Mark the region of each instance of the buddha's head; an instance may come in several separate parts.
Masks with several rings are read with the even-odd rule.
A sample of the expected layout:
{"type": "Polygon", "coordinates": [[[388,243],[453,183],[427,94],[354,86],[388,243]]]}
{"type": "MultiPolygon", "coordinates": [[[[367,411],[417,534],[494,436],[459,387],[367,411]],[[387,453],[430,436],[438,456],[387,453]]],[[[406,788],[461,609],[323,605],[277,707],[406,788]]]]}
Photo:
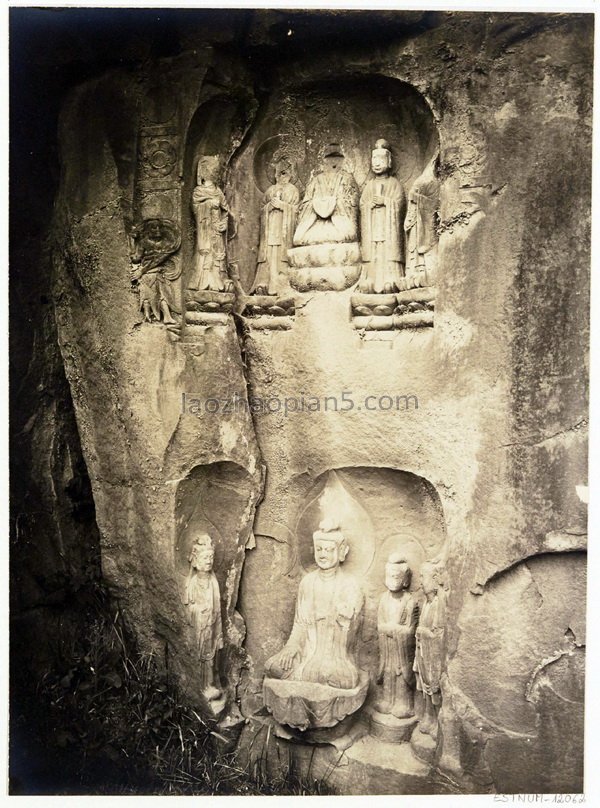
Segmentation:
{"type": "Polygon", "coordinates": [[[199,159],[197,169],[197,181],[198,185],[217,185],[220,177],[220,159],[218,155],[202,155],[199,159]]]}
{"type": "Polygon", "coordinates": [[[201,572],[211,572],[213,568],[214,558],[214,542],[209,534],[204,533],[199,535],[196,539],[192,548],[189,560],[192,568],[201,572]]]}
{"type": "Polygon", "coordinates": [[[427,597],[431,597],[437,593],[439,586],[439,570],[433,563],[425,562],[421,568],[421,581],[423,592],[427,597]]]}
{"type": "Polygon", "coordinates": [[[284,156],[277,156],[273,163],[274,169],[275,181],[279,184],[286,184],[292,181],[293,167],[291,160],[284,156]]]}
{"type": "Polygon", "coordinates": [[[411,570],[406,560],[400,554],[394,553],[389,556],[385,569],[385,583],[387,588],[392,592],[397,592],[406,589],[410,586],[411,578],[411,570]]]}
{"type": "Polygon", "coordinates": [[[327,145],[322,151],[323,169],[326,171],[335,171],[342,166],[344,159],[343,152],[340,145],[335,143],[327,145]]]}
{"type": "Polygon", "coordinates": [[[322,570],[327,570],[337,568],[345,559],[348,553],[349,549],[342,531],[336,526],[331,526],[326,523],[321,523],[318,530],[313,533],[314,556],[318,567],[322,570]]]}
{"type": "Polygon", "coordinates": [[[392,165],[392,157],[389,145],[387,141],[382,139],[377,140],[371,156],[371,167],[374,174],[378,176],[389,173],[392,165]]]}

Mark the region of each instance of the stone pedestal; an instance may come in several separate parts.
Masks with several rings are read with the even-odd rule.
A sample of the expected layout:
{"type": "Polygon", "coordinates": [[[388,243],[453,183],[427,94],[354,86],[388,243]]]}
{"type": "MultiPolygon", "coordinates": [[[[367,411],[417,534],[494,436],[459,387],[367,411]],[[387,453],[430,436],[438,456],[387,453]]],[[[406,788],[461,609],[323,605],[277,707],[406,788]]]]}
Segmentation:
{"type": "Polygon", "coordinates": [[[262,295],[251,295],[244,299],[243,315],[249,325],[254,328],[278,330],[286,330],[292,327],[295,314],[295,300],[292,296],[262,295]]]}
{"type": "Polygon", "coordinates": [[[411,746],[415,756],[427,763],[433,763],[435,756],[437,745],[437,739],[426,733],[421,732],[418,725],[412,734],[411,741],[411,746]]]}
{"type": "Polygon", "coordinates": [[[263,684],[263,693],[265,706],[278,723],[303,730],[332,727],[359,709],[365,701],[368,692],[369,678],[365,671],[361,671],[358,685],[351,689],[343,689],[312,682],[274,679],[266,677],[263,684]]]}
{"type": "Polygon", "coordinates": [[[235,305],[235,292],[223,292],[208,290],[187,290],[185,294],[185,322],[186,326],[218,325],[227,323],[235,305]]]}
{"type": "Polygon", "coordinates": [[[405,718],[398,718],[392,715],[381,713],[373,708],[369,710],[369,718],[370,734],[387,742],[392,743],[401,743],[409,741],[418,722],[417,716],[412,716],[405,718]]]}
{"type": "Polygon", "coordinates": [[[392,294],[356,293],[351,296],[352,320],[355,329],[370,331],[382,331],[409,328],[429,327],[433,326],[435,301],[437,291],[435,287],[430,286],[426,288],[414,288],[392,294]]]}
{"type": "Polygon", "coordinates": [[[360,246],[356,241],[347,243],[326,243],[292,248],[288,252],[290,267],[289,281],[292,287],[300,291],[340,291],[355,285],[360,275],[361,269],[360,246]]]}

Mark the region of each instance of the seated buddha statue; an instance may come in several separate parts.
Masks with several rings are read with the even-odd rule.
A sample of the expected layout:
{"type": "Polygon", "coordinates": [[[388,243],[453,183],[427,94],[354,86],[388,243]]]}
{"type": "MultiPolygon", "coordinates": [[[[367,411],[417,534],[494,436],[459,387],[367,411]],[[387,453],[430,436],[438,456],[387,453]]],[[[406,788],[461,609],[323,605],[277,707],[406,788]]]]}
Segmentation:
{"type": "Polygon", "coordinates": [[[266,662],[264,686],[265,705],[279,722],[301,729],[333,726],[362,705],[368,691],[368,675],[357,667],[355,656],[357,635],[362,619],[364,596],[358,581],[341,567],[349,550],[342,531],[323,524],[313,535],[314,556],[317,569],[305,575],[299,586],[294,622],[290,636],[283,649],[266,662]]]}

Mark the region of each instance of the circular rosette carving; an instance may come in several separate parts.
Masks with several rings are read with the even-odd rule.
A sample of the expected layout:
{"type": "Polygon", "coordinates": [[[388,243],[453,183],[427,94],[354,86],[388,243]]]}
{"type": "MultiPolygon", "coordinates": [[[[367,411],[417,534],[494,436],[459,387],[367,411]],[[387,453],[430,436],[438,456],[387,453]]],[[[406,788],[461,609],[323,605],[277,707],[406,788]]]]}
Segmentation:
{"type": "Polygon", "coordinates": [[[172,172],[177,160],[177,154],[174,146],[169,140],[163,139],[153,139],[147,144],[147,148],[143,163],[146,174],[151,177],[164,177],[168,175],[172,172]]]}

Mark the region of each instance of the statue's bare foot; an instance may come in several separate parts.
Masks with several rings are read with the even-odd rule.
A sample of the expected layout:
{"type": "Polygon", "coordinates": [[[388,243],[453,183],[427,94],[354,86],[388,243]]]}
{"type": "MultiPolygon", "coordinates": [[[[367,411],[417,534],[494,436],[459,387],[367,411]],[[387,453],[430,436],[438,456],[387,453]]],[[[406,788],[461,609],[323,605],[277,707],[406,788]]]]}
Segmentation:
{"type": "Polygon", "coordinates": [[[398,704],[394,704],[391,709],[391,713],[395,718],[402,719],[407,718],[412,716],[413,714],[412,710],[404,705],[398,704]]]}
{"type": "Polygon", "coordinates": [[[392,706],[391,702],[387,701],[381,701],[376,703],[375,708],[377,711],[383,714],[390,714],[392,706]]]}
{"type": "Polygon", "coordinates": [[[211,685],[212,686],[208,686],[204,692],[204,695],[208,701],[217,700],[221,695],[221,691],[215,687],[211,685]]]}
{"type": "Polygon", "coordinates": [[[254,295],[263,296],[268,295],[267,288],[263,286],[258,286],[260,287],[256,287],[256,288],[253,292],[254,295]]]}
{"type": "Polygon", "coordinates": [[[162,318],[164,324],[173,324],[176,322],[173,318],[170,311],[169,307],[164,302],[161,306],[162,318]]]}
{"type": "Polygon", "coordinates": [[[383,289],[383,293],[386,294],[391,294],[394,292],[394,288],[392,284],[390,283],[385,283],[383,289]]]}

